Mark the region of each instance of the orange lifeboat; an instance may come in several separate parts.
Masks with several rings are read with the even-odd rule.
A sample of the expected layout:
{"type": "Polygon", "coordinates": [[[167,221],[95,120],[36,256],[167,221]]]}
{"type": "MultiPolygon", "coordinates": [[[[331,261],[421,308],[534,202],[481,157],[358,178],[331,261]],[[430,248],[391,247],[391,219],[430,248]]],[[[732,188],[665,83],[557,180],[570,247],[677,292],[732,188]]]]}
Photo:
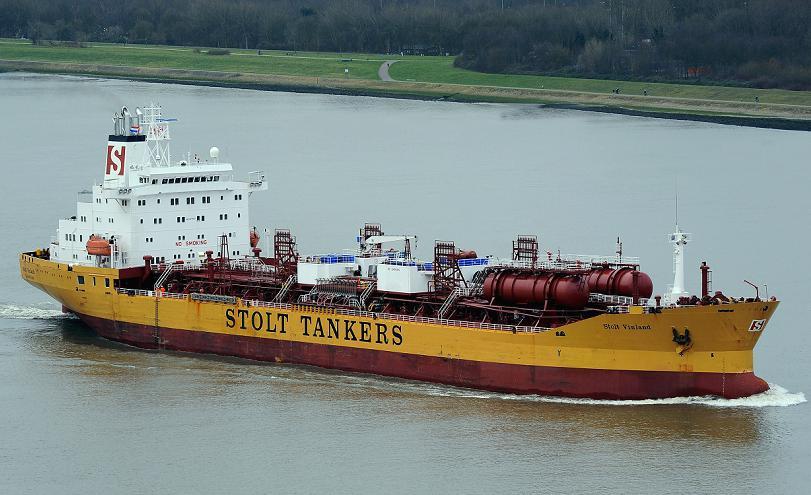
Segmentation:
{"type": "Polygon", "coordinates": [[[251,248],[256,248],[260,240],[260,237],[255,228],[250,231],[250,244],[251,248]]]}
{"type": "Polygon", "coordinates": [[[86,247],[88,254],[98,256],[111,256],[111,248],[110,244],[107,240],[102,238],[95,235],[91,235],[90,239],[86,242],[86,247]]]}

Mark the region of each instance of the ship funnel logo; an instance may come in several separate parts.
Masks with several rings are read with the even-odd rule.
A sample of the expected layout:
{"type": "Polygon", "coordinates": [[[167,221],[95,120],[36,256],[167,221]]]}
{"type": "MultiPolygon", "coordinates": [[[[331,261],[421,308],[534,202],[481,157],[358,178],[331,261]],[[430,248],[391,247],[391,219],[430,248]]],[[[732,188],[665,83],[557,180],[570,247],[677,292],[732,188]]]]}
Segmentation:
{"type": "Polygon", "coordinates": [[[121,145],[108,145],[107,150],[106,175],[113,175],[124,176],[125,151],[125,147],[121,145]]]}

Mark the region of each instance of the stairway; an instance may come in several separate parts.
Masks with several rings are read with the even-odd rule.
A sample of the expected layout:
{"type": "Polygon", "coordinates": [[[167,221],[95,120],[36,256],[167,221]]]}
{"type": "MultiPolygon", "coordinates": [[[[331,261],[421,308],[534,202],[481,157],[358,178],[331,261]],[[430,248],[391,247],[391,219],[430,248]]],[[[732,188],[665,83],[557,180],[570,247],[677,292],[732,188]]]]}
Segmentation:
{"type": "Polygon", "coordinates": [[[293,284],[297,283],[297,275],[293,274],[295,275],[290,275],[284,283],[279,291],[276,295],[273,300],[274,303],[279,303],[283,301],[293,284]]]}
{"type": "Polygon", "coordinates": [[[155,282],[154,289],[157,290],[165,283],[168,277],[173,270],[175,266],[174,264],[169,264],[163,272],[155,282]]]}

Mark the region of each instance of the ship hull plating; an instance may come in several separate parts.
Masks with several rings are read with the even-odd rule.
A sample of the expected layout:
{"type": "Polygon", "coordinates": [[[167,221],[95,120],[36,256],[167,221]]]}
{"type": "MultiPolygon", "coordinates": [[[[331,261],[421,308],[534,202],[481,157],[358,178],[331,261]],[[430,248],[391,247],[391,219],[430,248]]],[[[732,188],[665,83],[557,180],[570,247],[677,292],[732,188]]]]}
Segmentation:
{"type": "Polygon", "coordinates": [[[158,349],[239,357],[253,360],[306,365],[352,372],[373,374],[497,392],[605,399],[629,400],[712,395],[728,398],[745,397],[768,390],[768,384],[753,373],[710,373],[585,369],[493,363],[356,348],[337,347],[323,344],[295,342],[166,328],[118,322],[79,314],[81,319],[99,335],[107,339],[146,349],[158,349]]]}
{"type": "Polygon", "coordinates": [[[54,298],[104,338],[139,347],[231,356],[263,361],[287,363],[418,380],[499,392],[607,399],[643,399],[712,395],[735,399],[768,390],[768,384],[753,374],[753,349],[779,304],[775,301],[678,308],[647,314],[604,314],[551,329],[527,332],[460,322],[296,304],[280,304],[234,298],[228,301],[202,301],[189,295],[115,289],[122,272],[116,269],[70,266],[23,253],[20,260],[22,277],[54,298]],[[692,341],[687,346],[674,342],[674,329],[681,336],[689,329],[692,341]]]}

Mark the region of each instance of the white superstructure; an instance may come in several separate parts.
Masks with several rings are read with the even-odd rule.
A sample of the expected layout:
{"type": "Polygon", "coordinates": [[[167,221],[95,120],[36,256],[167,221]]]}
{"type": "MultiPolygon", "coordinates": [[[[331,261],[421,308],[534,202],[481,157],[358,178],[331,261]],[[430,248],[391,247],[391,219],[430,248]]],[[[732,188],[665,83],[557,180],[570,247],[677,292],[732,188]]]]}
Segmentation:
{"type": "Polygon", "coordinates": [[[162,118],[160,106],[151,105],[143,110],[136,108],[134,116],[125,108],[113,117],[114,131],[108,139],[103,182],[80,194],[75,216],[60,221],[56,237],[50,245],[51,259],[64,263],[120,267],[142,265],[144,256],[152,256],[155,263],[195,260],[209,249],[217,256],[240,257],[251,254],[248,199],[253,191],[267,190],[268,186],[263,172],[252,172],[248,181],[234,180],[232,164],[219,162],[219,149],[212,147],[207,158],[190,155],[175,163],[171,163],[169,123],[175,119],[162,118]],[[93,234],[110,242],[110,256],[96,256],[88,253],[87,242],[93,234]],[[226,235],[229,253],[220,253],[219,238],[226,235]]]}

